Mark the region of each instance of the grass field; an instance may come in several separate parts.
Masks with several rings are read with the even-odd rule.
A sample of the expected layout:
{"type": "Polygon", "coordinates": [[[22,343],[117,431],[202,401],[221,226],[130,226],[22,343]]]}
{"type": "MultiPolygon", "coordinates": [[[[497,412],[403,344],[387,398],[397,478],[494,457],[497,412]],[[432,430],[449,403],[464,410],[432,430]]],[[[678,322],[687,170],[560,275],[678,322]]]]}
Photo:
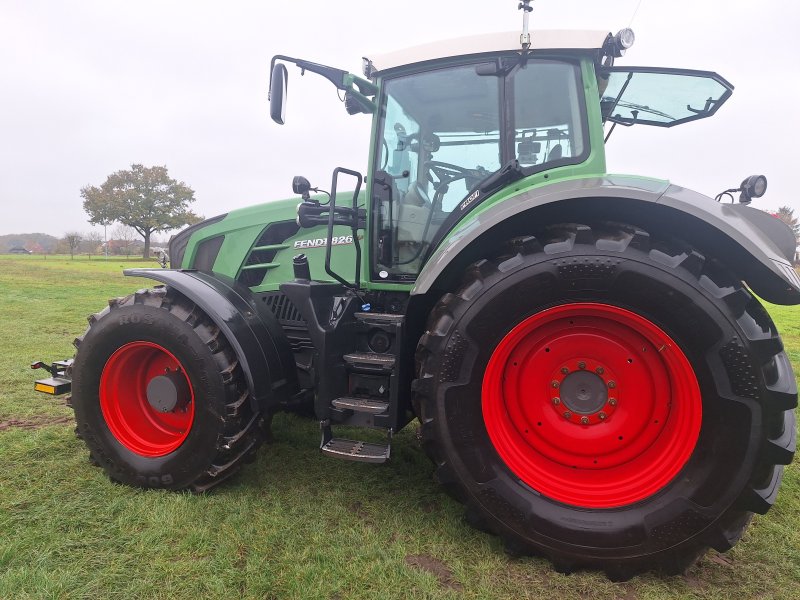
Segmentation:
{"type": "MultiPolygon", "coordinates": [[[[74,420],[61,400],[32,392],[31,361],[71,357],[73,338],[84,330],[86,315],[101,308],[108,297],[123,295],[146,284],[142,280],[123,278],[121,269],[146,264],[116,260],[0,256],[0,568],[0,598],[304,598],[330,600],[378,598],[617,598],[625,600],[671,598],[800,598],[800,468],[788,466],[778,503],[766,517],[756,517],[740,545],[724,556],[710,551],[686,576],[663,578],[647,575],[616,585],[597,573],[557,574],[542,559],[509,559],[496,538],[477,532],[462,521],[462,509],[432,482],[432,466],[418,447],[412,430],[396,435],[391,463],[378,467],[330,460],[317,453],[318,433],[315,423],[290,416],[275,417],[275,442],[261,449],[257,460],[232,481],[207,496],[132,489],[113,484],[88,462],[85,447],[73,434],[74,420]]],[[[770,307],[797,371],[800,366],[800,308],[770,307]]]]}

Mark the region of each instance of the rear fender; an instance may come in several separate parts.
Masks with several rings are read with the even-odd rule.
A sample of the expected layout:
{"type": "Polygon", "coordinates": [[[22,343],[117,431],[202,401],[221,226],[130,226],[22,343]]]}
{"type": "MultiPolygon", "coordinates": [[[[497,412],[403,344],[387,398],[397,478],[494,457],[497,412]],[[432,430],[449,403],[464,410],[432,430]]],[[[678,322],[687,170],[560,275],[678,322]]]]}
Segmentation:
{"type": "Polygon", "coordinates": [[[213,276],[204,272],[155,269],[129,269],[124,271],[125,275],[152,279],[166,284],[185,296],[203,310],[220,329],[234,350],[244,373],[255,409],[268,411],[277,408],[298,391],[296,366],[289,343],[282,328],[268,307],[257,304],[248,290],[228,277],[217,274],[213,276]]]}
{"type": "Polygon", "coordinates": [[[471,215],[446,238],[423,268],[411,293],[420,296],[435,288],[448,289],[459,279],[468,264],[486,256],[486,248],[496,246],[513,236],[527,234],[549,223],[612,221],[627,223],[657,234],[682,239],[706,254],[724,263],[758,295],[768,301],[779,304],[800,304],[800,279],[791,264],[794,253],[794,235],[788,227],[771,215],[742,204],[723,204],[696,192],[658,180],[609,175],[604,177],[566,181],[528,190],[471,215]]]}

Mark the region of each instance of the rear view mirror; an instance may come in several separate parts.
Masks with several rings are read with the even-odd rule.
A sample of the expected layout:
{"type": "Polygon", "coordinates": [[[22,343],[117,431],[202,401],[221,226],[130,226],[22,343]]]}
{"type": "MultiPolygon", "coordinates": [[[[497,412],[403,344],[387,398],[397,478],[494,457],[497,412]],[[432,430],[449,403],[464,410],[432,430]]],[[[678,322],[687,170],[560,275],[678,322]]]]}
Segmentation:
{"type": "Polygon", "coordinates": [[[273,121],[281,125],[285,123],[285,110],[288,82],[288,71],[284,64],[278,63],[274,65],[271,76],[269,93],[270,109],[270,115],[273,121]]]}

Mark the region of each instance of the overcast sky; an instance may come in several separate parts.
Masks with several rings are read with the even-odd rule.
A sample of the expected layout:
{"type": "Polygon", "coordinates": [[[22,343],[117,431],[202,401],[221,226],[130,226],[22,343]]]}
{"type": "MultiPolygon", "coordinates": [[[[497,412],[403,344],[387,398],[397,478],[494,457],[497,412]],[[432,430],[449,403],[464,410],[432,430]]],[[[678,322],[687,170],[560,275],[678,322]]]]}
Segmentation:
{"type": "MultiPolygon", "coordinates": [[[[0,234],[42,232],[58,236],[69,230],[89,231],[78,190],[86,184],[100,185],[108,174],[136,163],[167,166],[171,175],[196,190],[195,211],[207,217],[248,205],[291,196],[291,176],[302,173],[318,186],[328,187],[334,166],[367,169],[369,117],[347,115],[330,83],[291,67],[287,125],[280,127],[269,121],[266,97],[269,59],[277,52],[361,73],[361,57],[435,40],[489,32],[521,29],[517,0],[405,0],[401,2],[346,0],[264,1],[134,0],[0,0],[0,234]]],[[[792,0],[643,0],[632,23],[638,41],[618,65],[673,66],[717,71],[737,87],[731,99],[714,117],[667,130],[648,127],[617,128],[607,147],[609,172],[660,176],[712,196],[755,172],[768,175],[768,194],[753,205],[770,210],[788,204],[800,215],[800,199],[794,181],[798,166],[800,79],[798,75],[800,3],[792,0]]],[[[534,0],[532,29],[602,29],[614,32],[629,25],[640,0],[534,0]]]]}

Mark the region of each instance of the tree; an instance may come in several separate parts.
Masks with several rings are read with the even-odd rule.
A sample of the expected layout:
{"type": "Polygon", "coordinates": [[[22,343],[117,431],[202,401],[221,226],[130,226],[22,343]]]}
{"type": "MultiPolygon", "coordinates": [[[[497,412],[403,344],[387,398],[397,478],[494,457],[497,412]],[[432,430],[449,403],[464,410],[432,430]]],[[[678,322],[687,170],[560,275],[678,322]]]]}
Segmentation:
{"type": "Polygon", "coordinates": [[[169,177],[166,166],[146,167],[140,164],[132,164],[130,170],[121,170],[109,175],[106,181],[99,187],[88,185],[81,189],[81,195],[84,199],[83,206],[90,218],[89,222],[93,224],[106,224],[117,222],[134,229],[144,240],[143,257],[149,258],[150,240],[152,233],[174,229],[198,222],[202,219],[189,209],[189,205],[195,201],[194,191],[185,184],[169,177]]]}
{"type": "Polygon", "coordinates": [[[800,234],[800,224],[797,217],[794,216],[792,207],[783,206],[778,209],[777,213],[774,213],[774,216],[781,220],[788,226],[791,228],[795,236],[796,242],[800,234]]]}
{"type": "Polygon", "coordinates": [[[74,259],[74,253],[78,248],[82,238],[81,234],[73,231],[65,233],[63,240],[70,253],[71,259],[74,259]]]}

